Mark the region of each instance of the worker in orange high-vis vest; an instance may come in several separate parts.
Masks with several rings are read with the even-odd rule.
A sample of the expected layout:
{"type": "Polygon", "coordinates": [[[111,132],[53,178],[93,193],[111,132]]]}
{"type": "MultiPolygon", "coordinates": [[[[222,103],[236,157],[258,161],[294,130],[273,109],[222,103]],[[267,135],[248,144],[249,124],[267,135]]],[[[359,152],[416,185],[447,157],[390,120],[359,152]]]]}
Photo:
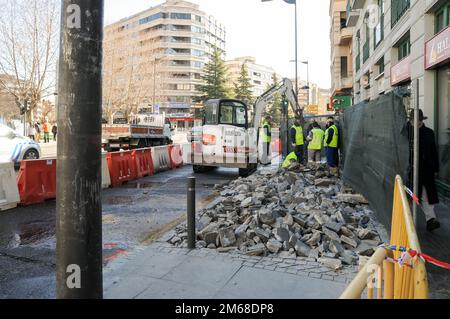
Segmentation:
{"type": "Polygon", "coordinates": [[[50,139],[50,123],[49,125],[47,118],[44,122],[43,126],[44,138],[44,143],[49,143],[50,139]]]}

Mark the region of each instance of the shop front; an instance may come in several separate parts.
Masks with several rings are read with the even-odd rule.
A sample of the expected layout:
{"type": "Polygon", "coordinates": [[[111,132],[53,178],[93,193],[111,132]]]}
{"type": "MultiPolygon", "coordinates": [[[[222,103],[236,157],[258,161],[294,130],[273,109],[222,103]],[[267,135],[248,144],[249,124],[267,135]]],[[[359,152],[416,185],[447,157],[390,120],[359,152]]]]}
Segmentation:
{"type": "Polygon", "coordinates": [[[409,55],[404,58],[395,65],[391,67],[391,85],[397,93],[398,95],[403,97],[403,101],[406,108],[409,109],[411,106],[411,56],[409,55]]]}
{"type": "Polygon", "coordinates": [[[434,36],[431,40],[426,43],[425,50],[425,69],[431,71],[435,71],[435,125],[434,129],[436,134],[440,164],[440,170],[438,183],[441,191],[445,193],[446,197],[450,199],[450,27],[447,27],[434,36]]]}

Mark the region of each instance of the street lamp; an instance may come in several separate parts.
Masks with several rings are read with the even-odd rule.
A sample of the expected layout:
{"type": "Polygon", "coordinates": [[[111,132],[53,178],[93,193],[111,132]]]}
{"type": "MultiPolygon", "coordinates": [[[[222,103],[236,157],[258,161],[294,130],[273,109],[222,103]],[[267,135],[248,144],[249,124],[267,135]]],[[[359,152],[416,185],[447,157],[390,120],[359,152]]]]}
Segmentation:
{"type": "MultiPolygon", "coordinates": [[[[283,1],[289,4],[294,4],[295,6],[295,65],[296,83],[295,90],[297,97],[298,95],[298,47],[298,26],[297,7],[297,1],[295,0],[285,0],[283,1]]],[[[262,0],[260,1],[265,2],[271,1],[273,0],[262,0]]]]}

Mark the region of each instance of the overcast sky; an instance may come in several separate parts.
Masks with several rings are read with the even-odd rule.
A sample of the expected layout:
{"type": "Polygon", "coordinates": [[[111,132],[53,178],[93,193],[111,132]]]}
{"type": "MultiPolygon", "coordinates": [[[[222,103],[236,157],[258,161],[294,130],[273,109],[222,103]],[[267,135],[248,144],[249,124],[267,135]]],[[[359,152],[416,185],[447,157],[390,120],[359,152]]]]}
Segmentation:
{"type": "MultiPolygon", "coordinates": [[[[259,0],[189,0],[191,2],[199,4],[202,11],[214,16],[225,25],[227,32],[226,45],[227,59],[243,56],[255,56],[258,63],[272,67],[283,76],[295,78],[295,64],[289,62],[295,58],[294,33],[294,5],[290,5],[281,0],[275,0],[263,3],[259,0]]],[[[330,47],[329,32],[330,28],[329,15],[329,0],[297,0],[299,17],[299,60],[310,60],[310,81],[324,88],[330,88],[330,47]]],[[[153,6],[166,1],[162,0],[105,0],[105,23],[109,24],[153,6]]],[[[299,64],[299,77],[306,80],[306,65],[299,64]]]]}

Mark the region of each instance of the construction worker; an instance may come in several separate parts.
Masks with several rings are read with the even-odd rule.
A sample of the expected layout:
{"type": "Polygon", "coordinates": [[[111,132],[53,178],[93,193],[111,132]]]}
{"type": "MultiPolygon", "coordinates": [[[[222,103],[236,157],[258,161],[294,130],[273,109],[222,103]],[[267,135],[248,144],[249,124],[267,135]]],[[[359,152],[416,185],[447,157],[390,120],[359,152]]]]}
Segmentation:
{"type": "Polygon", "coordinates": [[[310,132],[307,138],[309,142],[308,149],[308,156],[310,161],[313,162],[320,163],[321,161],[321,156],[322,148],[324,141],[325,132],[321,129],[320,125],[316,122],[313,123],[313,128],[310,132]]]}
{"type": "Polygon", "coordinates": [[[45,119],[43,126],[44,138],[44,143],[49,143],[50,141],[50,124],[48,123],[48,119],[45,119]]]}
{"type": "Polygon", "coordinates": [[[338,174],[339,156],[338,150],[339,138],[339,134],[337,126],[334,123],[334,119],[330,116],[327,121],[327,128],[325,132],[324,143],[325,148],[326,146],[326,151],[327,163],[330,169],[331,173],[336,175],[338,174]]]}
{"type": "Polygon", "coordinates": [[[262,131],[263,155],[262,153],[261,161],[263,165],[267,165],[271,164],[270,155],[270,149],[272,137],[271,130],[271,123],[272,119],[268,116],[263,120],[262,131]]]}
{"type": "Polygon", "coordinates": [[[286,158],[282,166],[284,169],[288,168],[291,164],[298,161],[298,158],[295,152],[291,152],[286,158]]]}
{"type": "Polygon", "coordinates": [[[303,129],[298,118],[296,118],[293,126],[291,127],[290,132],[290,139],[295,153],[297,157],[297,160],[300,164],[303,160],[303,150],[304,140],[303,129]]]}

